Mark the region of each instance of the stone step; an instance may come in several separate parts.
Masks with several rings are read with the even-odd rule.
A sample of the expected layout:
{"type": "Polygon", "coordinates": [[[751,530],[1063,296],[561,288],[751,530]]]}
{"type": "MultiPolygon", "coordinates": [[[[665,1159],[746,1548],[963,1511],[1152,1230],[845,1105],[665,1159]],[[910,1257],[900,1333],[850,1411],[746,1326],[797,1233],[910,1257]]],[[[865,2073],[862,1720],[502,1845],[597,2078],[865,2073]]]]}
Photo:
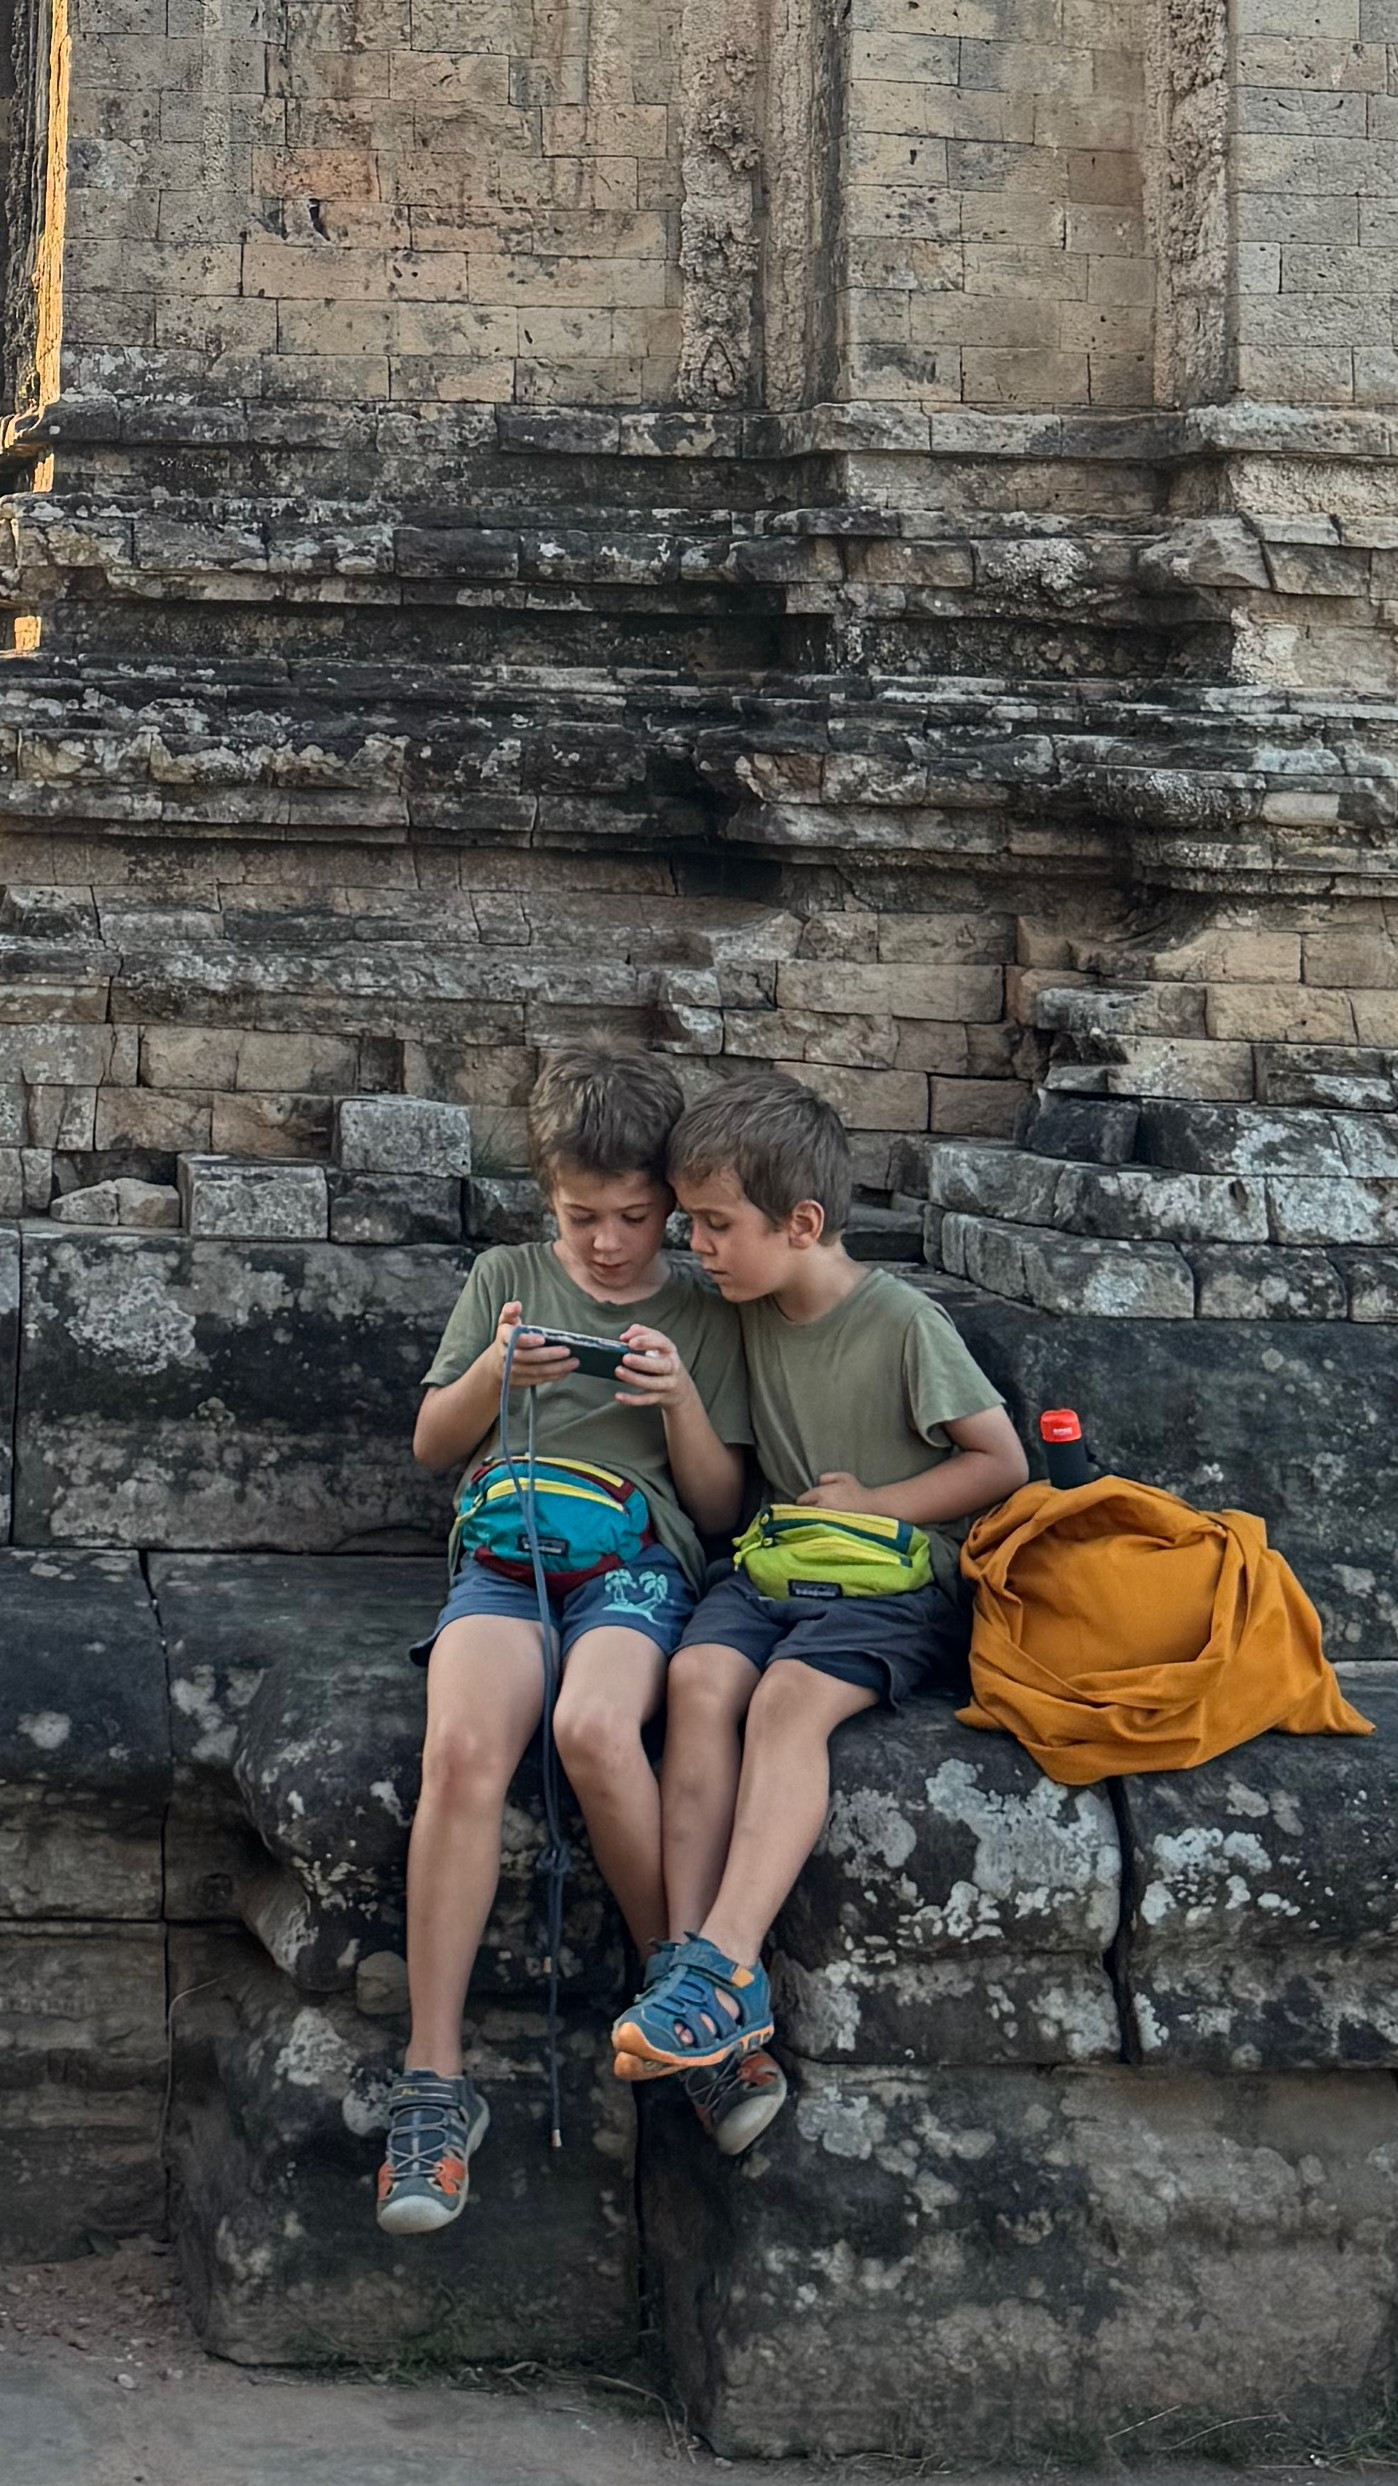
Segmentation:
{"type": "MultiPolygon", "coordinates": [[[[468,2023],[468,2062],[493,2110],[466,2220],[426,2255],[389,2244],[372,2222],[372,2180],[403,2036],[402,1881],[423,1719],[421,1678],[404,1659],[441,1593],[437,1562],[354,1557],[159,1554],[145,1579],[131,1553],[0,1554],[0,1685],[4,1855],[42,1854],[45,1878],[0,1875],[0,1959],[13,2009],[0,2189],[0,2255],[82,2251],[93,2225],[121,2235],[160,2223],[167,2127],[176,2240],[200,2331],[219,2353],[265,2364],[336,2353],[379,2362],[431,2327],[458,2360],[595,2361],[635,2351],[640,2260],[658,2306],[662,2350],[715,2435],[780,2448],[884,2439],[866,2400],[841,2417],[813,2367],[802,2395],[747,2395],[735,2346],[777,2319],[771,2257],[800,2254],[813,2279],[913,2371],[925,2329],[965,2313],[964,2251],[990,2236],[997,2285],[1039,2286],[1037,2327],[997,2367],[1011,2414],[1042,2388],[1043,2324],[1082,2331],[1076,2265],[1044,2260],[1040,2225],[1024,2226],[1026,2148],[1059,2224],[1095,2202],[1081,2249],[1095,2251],[1152,2182],[1177,2184],[1182,2132],[1206,2195],[1243,2146],[1322,2155],[1315,2252],[1333,2255],[1336,2216],[1394,2155],[1353,2092],[1358,2077],[1393,2118],[1397,1669],[1366,1668],[1360,1698],[1381,1732],[1343,1744],[1270,1736],[1189,1776],[1073,1791],[1050,1783],[1010,1738],[972,1732],[939,1703],[860,1719],[835,1743],[827,1828],[775,1931],[775,1979],[794,2101],[737,2188],[681,2101],[646,2097],[645,2230],[635,2221],[632,2093],[612,2079],[605,2029],[627,1979],[615,1922],[576,1828],[563,1953],[562,2155],[548,2150],[535,1863],[541,1832],[536,1778],[526,1764],[505,1814],[504,1869],[468,2023]],[[863,2272],[917,2269],[916,2288],[850,2289],[826,2229],[856,2243],[863,2272]],[[709,2351],[697,2371],[691,2331],[695,2270],[703,2277],[709,2351]],[[1147,1905],[1123,1923],[1123,1837],[1147,1905]],[[1301,2115],[1285,2083],[1302,2071],[1320,2115],[1301,2115]],[[1155,2077],[1117,2068],[1131,2031],[1155,2077]],[[963,2244],[950,2282],[941,2261],[950,2219],[963,2244]],[[1279,2119],[1243,2090],[1256,2069],[1279,2119]],[[166,2061],[166,1987],[181,1997],[166,2061]],[[71,1914],[33,1914],[66,1891],[71,1914]],[[1199,2070],[1221,2076],[1200,2107],[1199,2070]]],[[[1169,1438],[1251,1496],[1248,1455],[1277,1462],[1190,1325],[1166,1341],[1153,1321],[1132,1341],[1133,1394],[1105,1370],[1101,1319],[1013,1326],[982,1296],[961,1311],[972,1349],[1015,1390],[1072,1392],[1110,1424],[1123,1467],[1153,1465],[1139,1430],[1170,1396],[1169,1438]]],[[[1338,1352],[1310,1392],[1343,1439],[1373,1372],[1338,1352]]],[[[1383,1563],[1375,1516],[1395,1509],[1383,1486],[1353,1527],[1383,1563]]],[[[1307,1405],[1279,1356],[1289,1415],[1302,1428],[1307,1405]]],[[[1378,1582],[1362,1603],[1370,1647],[1387,1590],[1378,1582]]],[[[1286,2213],[1289,2270],[1312,2230],[1286,2213]]],[[[946,2418],[986,2441],[981,2407],[946,2418]]]]}
{"type": "MultiPolygon", "coordinates": [[[[1042,1157],[1007,1143],[950,1141],[936,1144],[930,1153],[929,1183],[934,1205],[957,1213],[1044,1228],[1087,1239],[1183,1243],[1383,1245],[1398,1242],[1398,1169],[1374,1176],[1179,1172],[1158,1166],[1080,1164],[1042,1157]]],[[[1386,1135],[1367,1153],[1379,1163],[1390,1144],[1386,1135]]]]}
{"type": "Polygon", "coordinates": [[[1055,1314],[1082,1313],[1102,1319],[1192,1321],[1195,1313],[1195,1280],[1189,1261],[1172,1244],[1087,1239],[1028,1224],[1012,1224],[987,1216],[948,1212],[941,1221],[940,1250],[944,1269],[992,1292],[1055,1314]]]}
{"type": "Polygon", "coordinates": [[[1269,1233],[1265,1184],[1234,1177],[1176,1173],[1151,1167],[1080,1164],[1037,1156],[1008,1143],[941,1142],[931,1150],[930,1189],[934,1205],[959,1213],[1063,1230],[1067,1234],[1095,1239],[1179,1241],[1266,1241],[1269,1233]]]}
{"type": "Polygon", "coordinates": [[[1361,1112],[1389,1112],[1398,1106],[1398,1050],[1371,1047],[1289,1043],[1260,1043],[1254,1048],[1259,1102],[1275,1107],[1316,1107],[1361,1112]]]}
{"type": "Polygon", "coordinates": [[[1272,1172],[1331,1177],[1398,1176],[1398,1113],[1151,1098],[1095,1097],[1041,1087],[1025,1111],[1019,1135],[1021,1144],[1036,1156],[1120,1166],[1134,1161],[1181,1172],[1243,1176],[1272,1172]]]}
{"type": "Polygon", "coordinates": [[[1319,1178],[1398,1178],[1398,1113],[1177,1102],[1150,1099],[1140,1106],[1135,1154],[1148,1163],[1195,1173],[1248,1176],[1273,1173],[1319,1178]]]}
{"type": "Polygon", "coordinates": [[[1250,1102],[1256,1090],[1252,1044],[1230,1040],[1175,1037],[1104,1038],[1088,1050],[1091,1058],[1077,1058],[1082,1041],[1072,1037],[1073,1057],[1054,1058],[1044,1080],[1049,1091],[1079,1096],[1136,1098],[1157,1097],[1250,1102]]]}

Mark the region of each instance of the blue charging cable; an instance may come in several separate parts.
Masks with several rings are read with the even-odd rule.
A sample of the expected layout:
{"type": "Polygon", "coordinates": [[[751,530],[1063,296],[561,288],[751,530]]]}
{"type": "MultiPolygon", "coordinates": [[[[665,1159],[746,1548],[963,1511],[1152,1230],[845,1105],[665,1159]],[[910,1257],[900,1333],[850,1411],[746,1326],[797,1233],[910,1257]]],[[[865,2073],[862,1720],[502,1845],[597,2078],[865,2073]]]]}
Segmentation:
{"type": "Polygon", "coordinates": [[[561,1675],[559,1641],[554,1628],[534,1502],[536,1482],[536,1415],[534,1391],[529,1392],[523,1481],[509,1444],[509,1394],[516,1350],[525,1325],[518,1325],[505,1349],[499,1410],[500,1457],[518,1497],[533,1573],[542,1635],[544,1698],[541,1723],[542,1781],[547,1843],[536,1865],[546,1884],[547,2065],[551,2149],[562,2147],[559,2054],[559,1984],[565,1884],[572,1864],[563,1824],[560,1774],[554,1734],[554,1714],[561,1675]]]}

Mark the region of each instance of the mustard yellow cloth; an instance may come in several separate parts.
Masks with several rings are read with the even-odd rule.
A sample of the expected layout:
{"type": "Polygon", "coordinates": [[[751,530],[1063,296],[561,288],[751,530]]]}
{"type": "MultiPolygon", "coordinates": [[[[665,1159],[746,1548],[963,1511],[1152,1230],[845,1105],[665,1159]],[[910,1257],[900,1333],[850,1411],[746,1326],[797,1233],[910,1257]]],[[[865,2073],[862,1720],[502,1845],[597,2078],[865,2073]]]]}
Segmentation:
{"type": "Polygon", "coordinates": [[[1323,1651],[1317,1613],[1257,1517],[1241,1512],[1201,1513],[1167,1493],[1113,1475],[1067,1491],[1032,1482],[976,1522],[962,1548],[962,1571],[975,1586],[970,1705],[958,1713],[964,1724],[1012,1732],[1053,1780],[1074,1786],[1121,1774],[1181,1769],[1199,1764],[1264,1732],[1367,1734],[1373,1727],[1345,1700],[1323,1651]]]}

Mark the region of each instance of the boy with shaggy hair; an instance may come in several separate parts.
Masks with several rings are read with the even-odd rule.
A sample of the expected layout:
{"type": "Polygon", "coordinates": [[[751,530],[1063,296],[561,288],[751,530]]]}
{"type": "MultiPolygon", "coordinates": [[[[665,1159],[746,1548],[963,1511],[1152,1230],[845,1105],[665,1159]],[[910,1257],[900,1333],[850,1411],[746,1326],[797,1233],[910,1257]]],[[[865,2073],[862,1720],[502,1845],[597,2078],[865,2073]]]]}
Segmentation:
{"type": "MultiPolygon", "coordinates": [[[[578,1049],[555,1056],[533,1090],[528,1113],[533,1166],[558,1224],[554,1243],[495,1247],[476,1259],[428,1373],[412,1446],[428,1469],[472,1467],[497,1455],[499,1404],[508,1351],[511,1391],[537,1393],[537,1456],[609,1471],[644,1496],[649,1535],[638,1558],[549,1592],[563,1671],[552,1730],[598,1860],[643,1958],[665,1933],[658,1788],[641,1736],[663,1697],[667,1662],[694,1604],[704,1569],[699,1533],[731,1531],[738,1514],[749,1425],[738,1318],[715,1294],[669,1266],[660,1247],[672,1202],[666,1149],[684,1097],[670,1068],[645,1056],[578,1049]],[[529,1335],[540,1329],[621,1338],[629,1352],[612,1380],[588,1377],[567,1349],[529,1335]]],[[[429,1667],[422,1786],[408,1853],[408,1949],[411,2028],[403,2072],[391,2095],[389,2136],[378,2188],[378,2223],[392,2234],[426,2233],[454,2220],[466,2202],[469,2160],[488,2126],[488,2108],[462,2067],[462,2014],[469,1980],[498,1881],[503,1806],[510,1781],[541,1719],[546,1683],[536,1588],[468,1557],[457,1567],[434,1631],[412,1654],[429,1667]]]]}
{"type": "Polygon", "coordinates": [[[710,1590],[685,1626],[669,1672],[661,1794],[669,1940],[637,2000],[613,2027],[617,2076],[634,2080],[680,2074],[701,2112],[727,2108],[722,2129],[752,2140],[779,2109],[786,2083],[765,2047],[775,2028],[760,1948],[823,1827],[829,1794],[828,1739],[844,1721],[881,1702],[895,1708],[913,1690],[963,1691],[970,1620],[959,1589],[959,1544],[970,1516],[1014,1491],[1027,1477],[1027,1459],[999,1398],[939,1306],[904,1281],[850,1259],[841,1240],[851,1193],[849,1145],[837,1113],[803,1085],[773,1076],[721,1086],[683,1115],[670,1141],[670,1179],[692,1222],[692,1251],[741,1320],[759,1465],[774,1502],[909,1523],[925,1536],[931,1580],[884,1594],[847,1594],[821,1578],[787,1580],[788,1597],[761,1595],[741,1567],[710,1590]],[[745,2088],[747,2106],[735,2115],[725,2093],[745,2088]]]}

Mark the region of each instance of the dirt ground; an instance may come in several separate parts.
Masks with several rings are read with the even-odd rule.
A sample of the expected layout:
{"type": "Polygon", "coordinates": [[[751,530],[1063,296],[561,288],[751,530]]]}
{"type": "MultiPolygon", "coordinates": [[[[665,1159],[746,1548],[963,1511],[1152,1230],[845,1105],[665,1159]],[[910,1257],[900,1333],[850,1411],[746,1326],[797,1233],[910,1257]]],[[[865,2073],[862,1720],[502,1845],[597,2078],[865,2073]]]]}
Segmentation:
{"type": "MultiPolygon", "coordinates": [[[[204,2355],[193,2336],[171,2259],[161,2246],[139,2241],[80,2261],[0,2271],[0,2486],[625,2486],[628,2479],[692,2486],[900,2486],[900,2481],[959,2475],[929,2459],[915,2466],[875,2457],[833,2464],[724,2462],[691,2436],[659,2401],[625,2377],[580,2379],[526,2368],[458,2384],[371,2375],[337,2379],[236,2367],[204,2355]]],[[[1145,2486],[1224,2486],[1222,2469],[1175,2460],[1130,2473],[1145,2486]]],[[[1023,2486],[1030,2478],[1076,2474],[1064,2463],[1053,2469],[974,2472],[974,2486],[1023,2486]]],[[[1277,2486],[1313,2486],[1318,2463],[1256,2467],[1277,2486]]],[[[1356,2475],[1398,2483],[1398,2468],[1366,2462],[1356,2475]]]]}

